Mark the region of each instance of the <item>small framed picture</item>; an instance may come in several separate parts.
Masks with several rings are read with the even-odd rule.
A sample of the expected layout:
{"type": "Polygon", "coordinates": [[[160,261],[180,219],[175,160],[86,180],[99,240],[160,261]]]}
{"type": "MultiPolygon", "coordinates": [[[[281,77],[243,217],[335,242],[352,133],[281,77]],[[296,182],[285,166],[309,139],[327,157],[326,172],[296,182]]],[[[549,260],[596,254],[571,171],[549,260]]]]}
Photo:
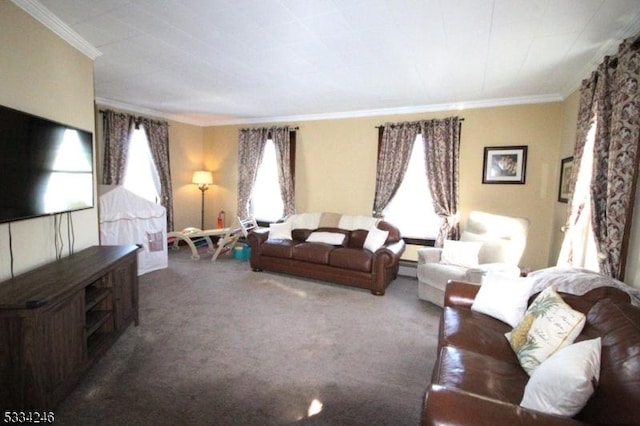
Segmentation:
{"type": "Polygon", "coordinates": [[[559,186],[558,197],[558,201],[561,202],[567,203],[570,193],[570,189],[569,185],[573,168],[573,157],[568,157],[561,160],[561,165],[559,186]]]}
{"type": "Polygon", "coordinates": [[[482,183],[491,184],[525,184],[525,179],[527,150],[527,146],[506,146],[502,147],[484,147],[483,175],[482,183]]]}

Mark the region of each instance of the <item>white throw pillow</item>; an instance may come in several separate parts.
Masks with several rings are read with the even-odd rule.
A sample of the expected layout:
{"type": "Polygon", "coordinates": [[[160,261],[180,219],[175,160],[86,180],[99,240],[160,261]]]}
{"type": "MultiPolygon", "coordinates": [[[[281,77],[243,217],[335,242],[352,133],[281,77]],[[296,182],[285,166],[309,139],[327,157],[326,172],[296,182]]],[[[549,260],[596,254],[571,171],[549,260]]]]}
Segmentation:
{"type": "Polygon", "coordinates": [[[269,234],[268,239],[281,239],[290,240],[292,239],[291,230],[291,222],[288,221],[283,223],[271,223],[269,226],[269,234]]]}
{"type": "Polygon", "coordinates": [[[479,265],[478,256],[482,243],[478,242],[474,242],[450,240],[445,240],[443,246],[440,263],[462,266],[469,268],[476,267],[479,265]]]}
{"type": "Polygon", "coordinates": [[[562,300],[552,287],[548,287],[536,297],[517,326],[510,332],[505,334],[521,365],[529,375],[533,374],[535,369],[558,350],[563,347],[573,343],[584,327],[585,315],[580,312],[574,310],[562,300]]]}
{"type": "Polygon", "coordinates": [[[363,246],[364,248],[374,252],[376,251],[384,245],[387,239],[389,232],[381,230],[376,226],[372,226],[369,230],[363,246]]]}
{"type": "Polygon", "coordinates": [[[520,405],[524,407],[552,414],[564,416],[574,416],[585,406],[588,400],[594,392],[600,375],[601,347],[601,338],[579,342],[562,348],[540,365],[535,371],[526,385],[523,398],[520,405]]]}
{"type": "Polygon", "coordinates": [[[486,314],[515,327],[523,317],[527,308],[527,304],[532,288],[535,283],[533,279],[527,278],[516,278],[489,272],[482,279],[482,284],[471,307],[472,310],[486,314]]]}
{"type": "Polygon", "coordinates": [[[312,232],[306,240],[308,242],[315,242],[324,243],[332,245],[342,245],[345,238],[345,234],[338,233],[332,232],[312,232]]]}

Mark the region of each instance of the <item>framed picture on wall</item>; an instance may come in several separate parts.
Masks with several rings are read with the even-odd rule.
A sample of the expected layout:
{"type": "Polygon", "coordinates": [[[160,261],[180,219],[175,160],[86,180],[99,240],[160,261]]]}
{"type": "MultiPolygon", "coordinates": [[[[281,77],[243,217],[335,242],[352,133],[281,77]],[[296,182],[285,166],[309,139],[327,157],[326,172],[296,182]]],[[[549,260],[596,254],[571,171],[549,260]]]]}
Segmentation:
{"type": "Polygon", "coordinates": [[[567,203],[570,193],[570,189],[569,184],[572,172],[573,166],[573,157],[568,157],[561,160],[561,165],[558,196],[558,201],[561,202],[567,203]]]}
{"type": "Polygon", "coordinates": [[[484,147],[483,173],[482,184],[525,184],[525,179],[527,150],[528,146],[506,146],[502,147],[484,147]]]}

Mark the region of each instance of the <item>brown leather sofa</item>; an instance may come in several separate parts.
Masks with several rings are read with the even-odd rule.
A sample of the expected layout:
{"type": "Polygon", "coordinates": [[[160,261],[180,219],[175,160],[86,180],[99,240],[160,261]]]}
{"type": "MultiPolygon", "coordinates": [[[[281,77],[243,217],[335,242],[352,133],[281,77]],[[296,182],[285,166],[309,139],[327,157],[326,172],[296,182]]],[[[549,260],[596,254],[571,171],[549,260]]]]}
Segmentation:
{"type": "Polygon", "coordinates": [[[519,406],[529,377],[521,367],[504,334],[512,329],[509,325],[470,309],[480,286],[459,282],[452,282],[446,287],[444,311],[441,318],[439,334],[439,353],[424,403],[422,425],[507,425],[640,424],[640,309],[630,304],[629,296],[623,291],[609,287],[600,287],[580,296],[559,293],[568,304],[586,314],[586,324],[576,342],[601,336],[602,342],[602,353],[600,379],[595,391],[583,409],[573,419],[543,413],[519,406]]]}
{"type": "Polygon", "coordinates": [[[389,232],[385,244],[373,253],[363,247],[369,231],[362,229],[348,230],[335,227],[323,227],[316,229],[291,229],[292,239],[268,239],[268,230],[250,232],[247,238],[251,248],[250,264],[254,271],[268,270],[369,289],[375,295],[383,295],[390,282],[396,278],[399,266],[400,257],[406,247],[396,226],[381,220],[377,225],[378,229],[389,232]],[[342,245],[336,246],[324,243],[305,241],[313,231],[340,233],[345,235],[342,245]]]}

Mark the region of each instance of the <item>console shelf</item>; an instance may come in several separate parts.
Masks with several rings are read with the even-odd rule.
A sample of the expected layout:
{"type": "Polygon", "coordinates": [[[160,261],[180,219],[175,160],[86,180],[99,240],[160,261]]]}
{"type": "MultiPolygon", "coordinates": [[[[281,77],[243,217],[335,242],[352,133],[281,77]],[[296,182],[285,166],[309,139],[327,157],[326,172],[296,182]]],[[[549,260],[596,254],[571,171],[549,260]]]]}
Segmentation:
{"type": "Polygon", "coordinates": [[[74,387],[82,375],[117,339],[131,323],[138,324],[137,246],[94,246],[11,279],[0,283],[0,364],[4,370],[0,376],[0,406],[16,410],[52,410],[74,387]]]}

